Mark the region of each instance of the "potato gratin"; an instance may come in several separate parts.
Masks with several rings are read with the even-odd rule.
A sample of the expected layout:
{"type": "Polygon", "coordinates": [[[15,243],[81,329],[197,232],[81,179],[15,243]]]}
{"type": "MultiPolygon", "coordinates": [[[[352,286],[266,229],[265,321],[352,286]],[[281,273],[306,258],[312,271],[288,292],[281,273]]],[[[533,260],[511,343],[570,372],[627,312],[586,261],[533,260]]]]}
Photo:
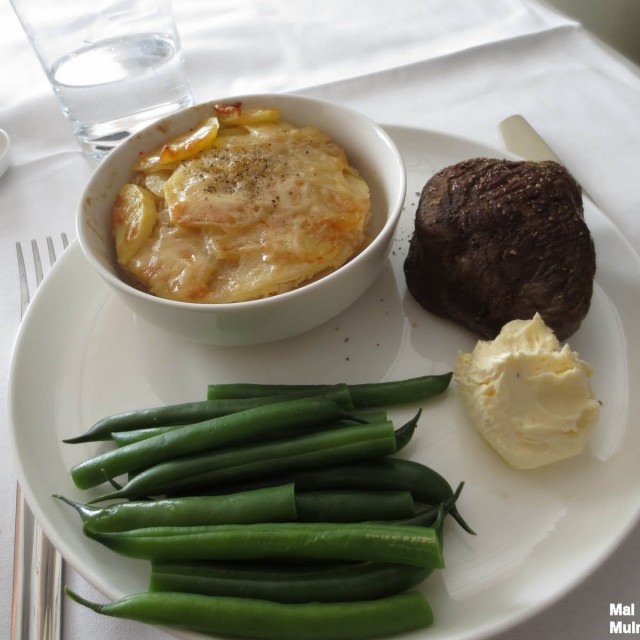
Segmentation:
{"type": "Polygon", "coordinates": [[[217,105],[216,116],[204,121],[194,130],[139,158],[132,183],[123,186],[111,212],[117,258],[122,268],[147,291],[162,298],[199,303],[225,303],[259,299],[292,290],[334,271],[355,256],[366,244],[371,206],[368,186],[348,161],[344,150],[316,127],[297,127],[282,121],[277,109],[242,109],[240,105],[217,105]]]}

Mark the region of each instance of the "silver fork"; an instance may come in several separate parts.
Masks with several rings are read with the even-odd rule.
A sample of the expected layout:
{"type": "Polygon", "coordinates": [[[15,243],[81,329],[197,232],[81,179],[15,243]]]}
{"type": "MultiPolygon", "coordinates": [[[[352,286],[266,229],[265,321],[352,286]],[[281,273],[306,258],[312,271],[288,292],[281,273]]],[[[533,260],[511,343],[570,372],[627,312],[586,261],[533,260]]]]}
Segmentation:
{"type": "MultiPolygon", "coordinates": [[[[22,490],[18,483],[16,490],[16,505],[14,551],[13,595],[11,629],[11,640],[60,640],[61,631],[62,558],[46,537],[26,504],[22,490]]],[[[54,240],[47,236],[48,267],[43,262],[36,239],[30,242],[34,277],[31,281],[31,286],[36,288],[41,284],[45,273],[56,261],[56,252],[54,240]]],[[[23,318],[31,299],[27,264],[21,243],[17,241],[16,246],[20,284],[20,311],[23,318]]],[[[63,232],[60,239],[63,251],[68,245],[67,236],[63,232]]]]}

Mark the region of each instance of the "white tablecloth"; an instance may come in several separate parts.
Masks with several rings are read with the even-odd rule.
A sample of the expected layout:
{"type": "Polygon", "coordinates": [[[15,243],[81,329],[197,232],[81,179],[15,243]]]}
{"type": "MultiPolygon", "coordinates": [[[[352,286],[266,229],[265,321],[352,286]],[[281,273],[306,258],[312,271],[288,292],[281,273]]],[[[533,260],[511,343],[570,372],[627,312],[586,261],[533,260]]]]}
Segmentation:
{"type": "MultiPolygon", "coordinates": [[[[296,91],[350,105],[381,123],[411,125],[469,137],[499,147],[498,121],[514,113],[523,113],[549,142],[631,243],[640,251],[640,191],[637,187],[637,154],[640,147],[640,79],[637,68],[599,44],[577,24],[531,0],[405,0],[395,3],[372,0],[341,0],[278,2],[271,0],[230,1],[176,0],[175,11],[196,101],[243,93],[296,91]]],[[[6,414],[6,387],[11,351],[20,324],[15,242],[65,231],[73,238],[76,203],[93,167],[80,153],[32,51],[6,0],[0,4],[0,126],[13,137],[13,165],[0,181],[0,312],[2,320],[0,336],[1,405],[6,414]]],[[[532,640],[542,638],[601,640],[609,634],[609,602],[640,603],[640,581],[637,560],[640,555],[640,529],[636,529],[604,565],[558,603],[498,637],[502,640],[532,640]]],[[[15,474],[9,457],[7,431],[4,419],[0,435],[0,636],[9,637],[11,598],[15,474]]],[[[163,633],[141,625],[103,618],[64,602],[64,639],[163,638],[163,633]]],[[[101,597],[69,570],[65,580],[87,597],[101,597]]]]}

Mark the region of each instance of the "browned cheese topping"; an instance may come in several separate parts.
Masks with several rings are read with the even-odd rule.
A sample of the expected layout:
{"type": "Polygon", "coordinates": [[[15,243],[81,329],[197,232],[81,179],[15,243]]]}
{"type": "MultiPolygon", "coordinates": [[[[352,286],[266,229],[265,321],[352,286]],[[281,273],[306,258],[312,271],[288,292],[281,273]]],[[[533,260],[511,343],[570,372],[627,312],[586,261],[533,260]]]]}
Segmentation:
{"type": "Polygon", "coordinates": [[[189,302],[220,303],[244,301],[267,297],[294,289],[340,268],[366,245],[370,213],[370,198],[367,184],[349,163],[344,151],[324,133],[313,127],[296,127],[281,121],[279,112],[270,108],[243,111],[240,107],[223,110],[217,116],[202,123],[198,129],[139,159],[135,181],[123,187],[112,213],[118,261],[127,274],[148,291],[160,297],[189,302]]]}

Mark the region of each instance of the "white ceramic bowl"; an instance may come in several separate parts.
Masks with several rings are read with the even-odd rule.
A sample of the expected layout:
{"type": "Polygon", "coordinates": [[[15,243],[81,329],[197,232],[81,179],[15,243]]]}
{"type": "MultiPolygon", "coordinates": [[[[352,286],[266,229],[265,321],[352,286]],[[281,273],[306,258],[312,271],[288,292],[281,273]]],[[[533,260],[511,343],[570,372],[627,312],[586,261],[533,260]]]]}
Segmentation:
{"type": "Polygon", "coordinates": [[[213,102],[196,105],[162,119],[123,142],[98,166],[85,188],[78,211],[77,228],[80,244],[89,262],[131,310],[147,321],[191,341],[220,345],[247,345],[280,340],[309,330],[331,319],[356,301],[378,276],[386,260],[403,205],[406,189],[406,175],[399,151],[383,129],[358,112],[325,101],[293,95],[253,95],[228,97],[214,102],[242,103],[244,107],[272,106],[280,109],[283,119],[299,126],[312,125],[324,131],[346,150],[350,162],[368,183],[371,192],[373,241],[352,261],[325,277],[298,289],[268,298],[253,301],[218,304],[185,303],[163,299],[140,291],[124,282],[118,274],[110,225],[110,211],[121,185],[132,179],[131,167],[141,151],[148,152],[167,140],[186,131],[213,113],[213,102]]]}

